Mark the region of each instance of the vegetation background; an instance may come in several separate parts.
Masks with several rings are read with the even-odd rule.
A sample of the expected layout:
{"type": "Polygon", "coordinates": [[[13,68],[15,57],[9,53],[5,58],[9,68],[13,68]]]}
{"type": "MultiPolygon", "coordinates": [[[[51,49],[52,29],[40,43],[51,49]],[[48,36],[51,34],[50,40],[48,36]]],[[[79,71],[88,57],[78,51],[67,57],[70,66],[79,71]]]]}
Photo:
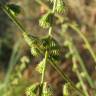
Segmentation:
{"type": "MultiPolygon", "coordinates": [[[[25,90],[27,86],[39,80],[39,73],[34,70],[36,66],[41,59],[42,58],[38,58],[38,59],[31,55],[30,50],[26,43],[25,43],[21,33],[18,29],[4,13],[0,9],[0,80],[1,84],[0,89],[0,94],[4,94],[0,96],[25,96],[25,90]],[[22,70],[22,65],[19,73],[18,71],[22,62],[27,64],[28,62],[27,66],[23,66],[24,70],[22,70]],[[10,81],[13,85],[19,82],[19,84],[15,86],[10,86],[10,81]],[[5,86],[7,87],[5,89],[4,85],[5,86]],[[22,61],[22,57],[24,60],[22,61]]],[[[59,14],[67,20],[67,18],[69,22],[75,22],[79,25],[80,29],[80,30],[86,37],[90,43],[95,54],[96,52],[96,0],[65,0],[67,6],[66,9],[65,13],[61,14],[59,14]]],[[[42,29],[39,25],[39,20],[41,16],[45,13],[49,5],[51,8],[51,5],[46,1],[48,0],[6,0],[7,3],[12,3],[20,5],[22,9],[21,8],[21,13],[18,17],[26,29],[32,34],[36,36],[43,36],[48,33],[46,29],[42,29]]],[[[86,67],[91,77],[95,82],[96,84],[96,66],[94,61],[90,55],[89,51],[84,47],[84,43],[81,37],[73,31],[74,30],[69,29],[69,33],[73,39],[74,43],[80,54],[80,55],[84,61],[86,67]]],[[[55,91],[55,95],[58,96],[62,96],[62,89],[64,82],[62,79],[54,69],[49,66],[48,67],[46,74],[46,82],[47,80],[49,84],[51,84],[55,91]]],[[[61,62],[60,67],[71,79],[73,82],[77,83],[78,79],[72,69],[72,62],[71,58],[61,58],[61,62]]],[[[61,44],[63,44],[63,39],[65,38],[60,35],[61,29],[61,25],[63,24],[62,19],[60,23],[58,20],[54,26],[54,28],[53,33],[57,41],[61,44]]],[[[85,86],[87,86],[87,89],[90,95],[90,96],[94,96],[90,94],[95,90],[90,88],[87,84],[87,82],[85,82],[85,86]]]]}

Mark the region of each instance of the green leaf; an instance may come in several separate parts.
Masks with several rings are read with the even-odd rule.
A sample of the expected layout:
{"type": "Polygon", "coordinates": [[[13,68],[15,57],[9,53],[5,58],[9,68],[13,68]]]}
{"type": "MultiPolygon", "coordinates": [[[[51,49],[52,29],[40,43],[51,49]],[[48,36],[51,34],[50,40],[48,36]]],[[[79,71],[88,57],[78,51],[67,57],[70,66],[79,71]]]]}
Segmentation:
{"type": "Polygon", "coordinates": [[[15,4],[7,4],[8,9],[15,15],[18,15],[21,11],[21,10],[20,6],[19,6],[15,4]]]}

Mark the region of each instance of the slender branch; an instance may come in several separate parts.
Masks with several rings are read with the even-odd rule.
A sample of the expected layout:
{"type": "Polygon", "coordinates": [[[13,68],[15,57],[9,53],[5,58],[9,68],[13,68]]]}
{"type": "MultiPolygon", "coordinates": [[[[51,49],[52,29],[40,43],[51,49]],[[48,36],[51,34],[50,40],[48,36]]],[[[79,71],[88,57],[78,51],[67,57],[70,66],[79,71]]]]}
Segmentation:
{"type": "Polygon", "coordinates": [[[87,48],[91,54],[93,58],[93,59],[95,62],[96,64],[96,56],[92,48],[91,47],[91,46],[87,39],[83,34],[78,28],[71,24],[69,24],[69,28],[70,27],[77,32],[84,41],[86,45],[87,48]]]}
{"type": "Polygon", "coordinates": [[[65,81],[70,83],[72,88],[76,90],[77,92],[83,96],[85,96],[85,94],[75,86],[75,84],[70,80],[68,76],[64,74],[64,72],[60,69],[58,65],[53,63],[54,62],[49,61],[51,65],[59,74],[65,81]]]}
{"type": "Polygon", "coordinates": [[[65,34],[67,35],[64,35],[65,38],[68,43],[68,46],[69,50],[74,58],[74,55],[80,64],[82,70],[85,74],[87,80],[90,86],[90,87],[94,88],[94,83],[91,78],[90,75],[89,75],[84,63],[76,47],[75,46],[71,36],[67,33],[65,34]]]}
{"type": "Polygon", "coordinates": [[[21,40],[19,40],[14,46],[13,50],[10,61],[9,62],[8,70],[6,76],[5,80],[4,81],[4,82],[6,86],[9,80],[10,76],[10,75],[12,71],[15,64],[16,64],[19,59],[21,55],[21,52],[20,51],[22,50],[18,51],[18,48],[21,43],[21,40]]]}
{"type": "Polygon", "coordinates": [[[41,84],[45,83],[44,82],[45,73],[47,61],[48,56],[48,52],[46,50],[45,55],[44,64],[42,73],[41,84]]]}
{"type": "Polygon", "coordinates": [[[77,61],[74,55],[72,58],[73,66],[75,66],[74,70],[77,75],[78,78],[83,89],[86,96],[90,96],[89,95],[87,91],[86,87],[82,78],[78,69],[76,68],[78,68],[77,64],[76,60],[77,61]]]}
{"type": "Polygon", "coordinates": [[[0,2],[2,10],[3,10],[14,23],[15,25],[16,23],[17,27],[22,31],[20,32],[26,32],[26,30],[22,25],[17,19],[15,16],[16,15],[14,15],[10,12],[11,11],[7,9],[9,8],[5,5],[1,4],[1,2],[0,2]]]}
{"type": "Polygon", "coordinates": [[[53,4],[54,2],[53,7],[53,8],[52,12],[55,13],[56,3],[57,5],[57,0],[54,0],[53,4]]]}
{"type": "MultiPolygon", "coordinates": [[[[78,56],[77,56],[77,54],[75,54],[75,53],[77,50],[74,49],[74,45],[72,44],[72,40],[71,41],[70,40],[68,40],[69,38],[67,38],[67,40],[69,44],[68,44],[69,50],[72,55],[73,69],[76,74],[84,91],[84,93],[86,96],[89,96],[83,80],[81,76],[80,76],[79,70],[77,69],[79,67],[77,66],[77,60],[78,58],[75,58],[79,56],[79,53],[78,56]]],[[[83,66],[82,70],[83,69],[84,73],[87,73],[85,66],[84,66],[84,63],[80,61],[80,65],[83,66]]],[[[87,75],[88,75],[89,78],[91,78],[89,77],[89,74],[86,75],[87,78],[87,75]]],[[[90,81],[89,81],[89,84],[90,84],[90,81]]],[[[68,37],[68,36],[67,36],[68,37]]],[[[81,59],[81,58],[80,59],[81,59]]]]}

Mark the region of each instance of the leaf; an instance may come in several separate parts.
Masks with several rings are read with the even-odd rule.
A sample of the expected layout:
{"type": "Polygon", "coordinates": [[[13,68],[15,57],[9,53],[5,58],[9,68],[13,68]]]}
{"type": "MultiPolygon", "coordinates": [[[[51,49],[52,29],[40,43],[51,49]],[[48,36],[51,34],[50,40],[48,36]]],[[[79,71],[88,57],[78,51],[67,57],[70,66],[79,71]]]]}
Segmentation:
{"type": "Polygon", "coordinates": [[[19,6],[15,4],[7,4],[8,9],[12,11],[11,12],[15,15],[18,15],[21,11],[21,10],[20,6],[19,6]]]}

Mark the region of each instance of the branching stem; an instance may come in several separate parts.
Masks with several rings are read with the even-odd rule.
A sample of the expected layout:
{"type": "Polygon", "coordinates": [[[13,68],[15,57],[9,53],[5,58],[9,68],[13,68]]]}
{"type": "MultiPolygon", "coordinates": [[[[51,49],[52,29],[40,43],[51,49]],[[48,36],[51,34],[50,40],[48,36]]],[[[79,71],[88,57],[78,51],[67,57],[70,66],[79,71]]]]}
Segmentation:
{"type": "MultiPolygon", "coordinates": [[[[94,61],[95,61],[96,64],[96,55],[93,50],[90,44],[87,39],[78,28],[77,28],[71,24],[70,26],[69,24],[70,27],[78,33],[83,40],[87,47],[87,48],[92,56],[94,61]]],[[[37,3],[41,5],[44,5],[46,8],[46,10],[51,10],[46,4],[39,0],[36,0],[37,3]]],[[[62,22],[64,21],[63,17],[58,14],[54,15],[62,22]]]]}
{"type": "MultiPolygon", "coordinates": [[[[52,62],[50,62],[52,66],[54,67],[54,69],[56,69],[56,71],[59,73],[62,78],[64,79],[66,82],[70,82],[71,86],[81,94],[82,96],[85,96],[83,92],[79,90],[78,88],[76,88],[75,84],[68,78],[59,67],[57,64],[54,64],[52,62]]],[[[10,11],[7,10],[7,6],[5,5],[5,6],[2,6],[3,11],[10,17],[11,20],[18,26],[18,27],[22,32],[26,32],[25,28],[20,23],[16,18],[10,11]]],[[[45,80],[43,79],[44,78],[44,74],[45,74],[45,69],[43,70],[44,71],[44,74],[42,75],[42,81],[41,82],[43,82],[45,80]]],[[[49,28],[49,33],[51,35],[52,28],[49,28]]],[[[49,54],[46,52],[45,57],[47,59],[47,55],[49,54]]],[[[56,2],[54,3],[54,6],[55,6],[55,4],[56,2]]],[[[55,0],[56,1],[56,0],[55,0]]],[[[0,3],[1,3],[1,2],[0,3]]],[[[54,8],[54,7],[53,7],[54,8]]],[[[46,61],[46,60],[45,61],[46,61]]],[[[45,62],[46,63],[46,62],[45,62]]]]}

